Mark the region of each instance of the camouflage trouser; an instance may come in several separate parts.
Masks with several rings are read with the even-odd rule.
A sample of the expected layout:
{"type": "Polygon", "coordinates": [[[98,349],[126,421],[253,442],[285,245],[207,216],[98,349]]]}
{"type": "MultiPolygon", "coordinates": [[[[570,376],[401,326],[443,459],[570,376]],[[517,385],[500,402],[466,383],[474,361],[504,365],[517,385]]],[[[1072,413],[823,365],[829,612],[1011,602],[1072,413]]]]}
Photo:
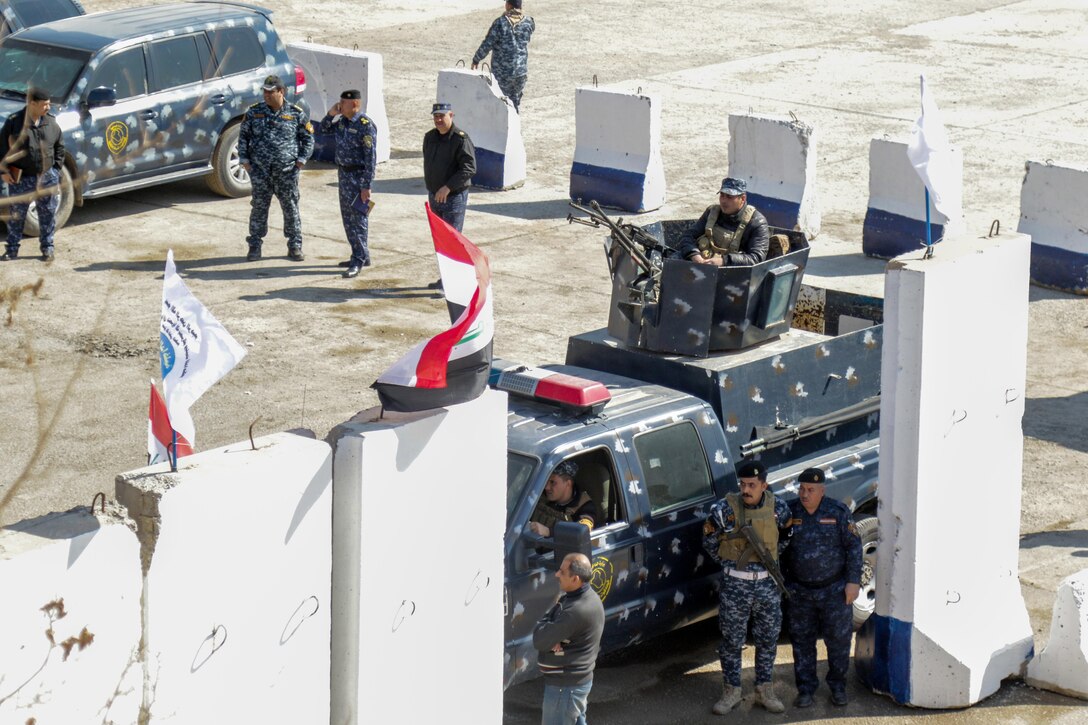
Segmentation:
{"type": "Polygon", "coordinates": [[[516,111],[519,111],[520,105],[527,79],[527,75],[523,75],[515,77],[501,77],[495,74],[495,79],[503,95],[510,99],[516,111]]]}
{"type": "Polygon", "coordinates": [[[362,178],[360,173],[338,169],[339,203],[343,224],[347,240],[351,248],[351,261],[353,265],[365,265],[370,263],[370,257],[368,247],[368,215],[353,208],[353,204],[359,197],[362,186],[362,178]]]}
{"type": "Polygon", "coordinates": [[[816,590],[805,590],[792,585],[789,603],[789,630],[792,643],[796,685],[799,692],[814,693],[818,686],[816,641],[818,637],[823,637],[827,649],[829,670],[826,679],[829,688],[833,691],[845,689],[853,626],[852,606],[845,603],[844,581],[816,590]]]}
{"type": "Polygon", "coordinates": [[[33,200],[37,213],[40,231],[39,242],[40,249],[44,252],[54,246],[55,215],[59,202],[59,172],[52,168],[39,175],[25,174],[14,184],[8,186],[8,196],[13,197],[26,197],[22,201],[11,203],[9,219],[7,223],[7,252],[14,254],[18,253],[23,234],[25,220],[31,201],[29,197],[34,196],[33,200]]]}
{"type": "Polygon", "coordinates": [[[782,623],[781,596],[773,579],[769,577],[756,581],[748,581],[729,576],[723,571],[720,593],[719,624],[722,636],[722,643],[719,649],[720,662],[725,683],[739,687],[741,683],[741,650],[745,642],[749,620],[751,618],[753,639],[756,649],[756,685],[772,681],[778,638],[782,623]]]}
{"type": "Polygon", "coordinates": [[[302,243],[301,225],[299,206],[298,169],[292,166],[290,170],[275,172],[267,172],[253,165],[250,177],[252,186],[251,211],[247,241],[251,247],[260,247],[264,237],[268,231],[268,215],[273,195],[278,199],[283,213],[284,235],[287,239],[288,247],[301,249],[302,243]]]}

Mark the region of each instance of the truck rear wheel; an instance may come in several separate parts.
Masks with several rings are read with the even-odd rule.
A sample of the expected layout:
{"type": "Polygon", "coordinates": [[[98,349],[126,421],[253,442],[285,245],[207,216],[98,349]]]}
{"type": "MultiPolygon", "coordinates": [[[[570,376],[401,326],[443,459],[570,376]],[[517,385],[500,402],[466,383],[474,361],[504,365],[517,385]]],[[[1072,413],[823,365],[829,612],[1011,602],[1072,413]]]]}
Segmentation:
{"type": "Polygon", "coordinates": [[[876,593],[875,589],[876,579],[876,556],[877,544],[879,539],[878,520],[876,516],[867,516],[856,520],[855,526],[862,543],[862,571],[859,595],[853,604],[853,625],[855,630],[859,629],[872,614],[875,609],[876,593]]]}
{"type": "MultiPolygon", "coordinates": [[[[60,200],[55,215],[55,229],[59,230],[68,222],[74,206],[74,194],[72,177],[67,167],[62,167],[60,178],[60,200]]],[[[36,204],[32,203],[29,207],[24,223],[23,237],[39,237],[41,232],[37,212],[36,204]]]]}
{"type": "Polygon", "coordinates": [[[212,191],[220,195],[232,198],[244,197],[251,193],[251,184],[249,175],[241,163],[238,151],[238,144],[240,133],[240,123],[234,123],[223,130],[212,157],[212,170],[205,178],[207,184],[212,191]]]}

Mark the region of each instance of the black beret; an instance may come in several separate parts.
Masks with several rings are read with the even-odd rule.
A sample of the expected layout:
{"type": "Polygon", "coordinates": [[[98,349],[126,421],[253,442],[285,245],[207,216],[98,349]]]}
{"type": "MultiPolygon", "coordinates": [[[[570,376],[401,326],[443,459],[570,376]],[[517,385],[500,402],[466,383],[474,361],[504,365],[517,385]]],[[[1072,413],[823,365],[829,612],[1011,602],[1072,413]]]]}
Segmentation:
{"type": "Polygon", "coordinates": [[[51,99],[49,95],[45,90],[35,87],[30,87],[27,92],[27,99],[31,101],[43,101],[51,99]]]}
{"type": "Polygon", "coordinates": [[[826,484],[826,474],[822,469],[816,468],[809,468],[802,471],[798,478],[798,483],[805,483],[826,484]]]}
{"type": "Polygon", "coordinates": [[[361,91],[354,89],[342,91],[340,98],[344,100],[361,100],[361,91]]]}
{"type": "Polygon", "coordinates": [[[765,465],[757,461],[753,461],[742,464],[737,470],[738,478],[758,478],[763,481],[766,481],[767,470],[765,465]]]}
{"type": "Polygon", "coordinates": [[[506,0],[513,8],[518,9],[522,9],[522,0],[506,0]]]}

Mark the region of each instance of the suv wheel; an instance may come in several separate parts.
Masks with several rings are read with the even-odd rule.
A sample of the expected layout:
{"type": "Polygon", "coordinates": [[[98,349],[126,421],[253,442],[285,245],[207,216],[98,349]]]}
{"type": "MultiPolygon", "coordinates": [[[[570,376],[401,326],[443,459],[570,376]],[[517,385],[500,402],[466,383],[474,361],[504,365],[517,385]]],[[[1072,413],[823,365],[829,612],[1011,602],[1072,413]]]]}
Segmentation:
{"type": "Polygon", "coordinates": [[[235,123],[225,129],[220,137],[212,158],[212,170],[205,178],[210,189],[217,194],[232,198],[247,196],[252,192],[249,174],[241,164],[238,152],[238,144],[241,124],[235,123]]]}
{"type": "Polygon", "coordinates": [[[860,592],[853,605],[853,625],[855,630],[859,629],[875,610],[876,590],[876,555],[879,536],[877,516],[866,516],[856,521],[855,526],[862,543],[862,570],[860,588],[860,592]]]}
{"type": "MultiPolygon", "coordinates": [[[[55,215],[55,229],[59,230],[66,224],[69,219],[74,206],[73,179],[67,167],[62,167],[61,171],[60,186],[61,191],[59,203],[55,215]]],[[[26,218],[24,222],[24,237],[40,237],[40,227],[37,212],[36,203],[31,203],[28,209],[26,218]]]]}

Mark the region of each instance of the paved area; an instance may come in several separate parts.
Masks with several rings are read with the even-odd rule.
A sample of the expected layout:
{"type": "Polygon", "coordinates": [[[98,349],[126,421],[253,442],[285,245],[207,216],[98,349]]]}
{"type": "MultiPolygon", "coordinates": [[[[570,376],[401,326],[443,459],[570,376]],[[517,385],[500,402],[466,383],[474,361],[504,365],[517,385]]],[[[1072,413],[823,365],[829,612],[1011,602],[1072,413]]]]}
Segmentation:
{"type": "MultiPolygon", "coordinates": [[[[574,147],[574,86],[590,83],[651,91],[662,97],[668,205],[645,219],[692,218],[711,201],[727,166],[728,113],[794,114],[818,127],[820,190],[823,208],[819,277],[879,277],[881,264],[858,255],[867,195],[867,146],[873,136],[905,137],[918,110],[918,74],[924,71],[965,159],[965,203],[969,231],[983,235],[996,218],[1005,229],[1016,227],[1024,162],[1030,158],[1088,164],[1088,75],[1088,10],[1081,0],[973,0],[764,2],[721,6],[663,2],[529,0],[525,9],[537,19],[522,119],[529,158],[527,182],[514,192],[472,194],[464,232],[489,254],[495,271],[497,355],[533,363],[560,361],[567,335],[603,325],[608,290],[598,234],[565,222],[568,175],[574,147]]],[[[158,376],[156,341],[163,260],[170,247],[191,289],[250,351],[243,363],[194,407],[200,449],[242,440],[253,420],[259,433],[306,425],[320,434],[377,400],[368,386],[404,350],[442,327],[446,308],[424,285],[436,277],[425,220],[420,148],[439,69],[469,58],[502,3],[482,0],[323,0],[266,0],[286,40],[307,40],[381,52],[384,56],[393,159],[380,167],[370,236],[376,265],[355,280],[342,280],[334,264],[348,254],[337,211],[334,170],[312,165],[303,175],[302,210],[307,261],[299,265],[274,256],[256,264],[243,261],[248,201],[216,198],[199,182],[185,182],[87,203],[59,234],[54,265],[28,261],[0,266],[0,291],[44,281],[38,297],[24,293],[0,334],[0,524],[89,502],[96,491],[112,492],[114,474],[143,464],[148,380],[158,376]]],[[[1048,630],[1053,592],[1061,578],[1083,567],[1088,553],[1088,519],[1083,490],[1088,457],[1088,300],[1033,287],[1025,432],[1021,578],[1040,647],[1048,630]]],[[[594,722],[697,722],[714,697],[713,628],[696,628],[639,648],[603,668],[590,705],[594,722]]],[[[952,722],[1071,722],[1088,720],[1077,702],[1010,684],[982,707],[939,717],[952,722]]],[[[875,722],[911,720],[921,715],[856,692],[850,718],[875,722]]],[[[507,693],[509,722],[530,722],[539,693],[534,682],[507,693]]],[[[90,12],[139,4],[138,0],[85,0],[90,12]]],[[[266,253],[281,248],[275,211],[266,253]]],[[[830,720],[840,714],[820,705],[810,718],[830,720]]]]}

